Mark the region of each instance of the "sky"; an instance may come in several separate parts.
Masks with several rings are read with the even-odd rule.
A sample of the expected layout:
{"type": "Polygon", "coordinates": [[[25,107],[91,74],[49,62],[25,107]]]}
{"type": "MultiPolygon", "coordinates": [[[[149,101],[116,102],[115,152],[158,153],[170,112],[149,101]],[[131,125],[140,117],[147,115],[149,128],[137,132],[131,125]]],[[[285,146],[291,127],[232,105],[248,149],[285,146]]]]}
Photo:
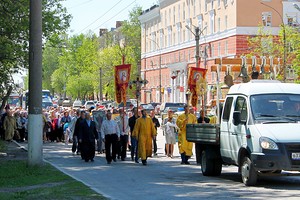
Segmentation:
{"type": "Polygon", "coordinates": [[[127,20],[130,12],[136,6],[141,6],[143,10],[145,10],[156,4],[158,4],[158,0],[66,0],[61,3],[67,8],[67,12],[73,16],[73,19],[71,20],[69,34],[73,35],[85,34],[90,30],[98,35],[100,28],[105,28],[110,29],[116,25],[116,21],[120,21],[127,20]]]}

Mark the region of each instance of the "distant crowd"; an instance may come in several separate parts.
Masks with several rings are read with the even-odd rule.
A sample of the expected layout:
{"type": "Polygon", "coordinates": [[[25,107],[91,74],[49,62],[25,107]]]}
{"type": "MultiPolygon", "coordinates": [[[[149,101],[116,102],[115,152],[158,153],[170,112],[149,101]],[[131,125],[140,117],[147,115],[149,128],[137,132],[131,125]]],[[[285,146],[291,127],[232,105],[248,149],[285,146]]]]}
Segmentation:
{"type": "MultiPolygon", "coordinates": [[[[189,164],[189,158],[191,157],[193,144],[186,140],[186,124],[205,123],[209,123],[210,119],[206,118],[202,119],[202,114],[197,120],[193,108],[184,105],[184,113],[175,118],[172,110],[168,110],[167,115],[163,120],[161,125],[155,115],[155,111],[151,110],[148,114],[145,110],[139,110],[135,107],[132,107],[128,110],[118,109],[92,108],[88,110],[80,109],[73,109],[60,107],[56,108],[51,108],[43,111],[43,142],[64,142],[66,145],[73,144],[71,149],[73,154],[81,155],[81,158],[86,162],[93,162],[96,152],[100,154],[105,153],[107,164],[110,164],[118,159],[122,161],[128,159],[126,153],[128,149],[131,153],[129,159],[136,163],[142,162],[143,165],[147,165],[147,159],[157,155],[157,141],[156,143],[157,128],[162,127],[165,138],[165,153],[167,157],[173,158],[174,150],[174,146],[178,141],[179,152],[181,156],[181,164],[189,164]]],[[[0,133],[1,139],[8,141],[15,140],[18,142],[25,142],[28,138],[28,115],[27,111],[20,108],[16,108],[12,109],[7,105],[1,114],[0,129],[0,133]]]]}

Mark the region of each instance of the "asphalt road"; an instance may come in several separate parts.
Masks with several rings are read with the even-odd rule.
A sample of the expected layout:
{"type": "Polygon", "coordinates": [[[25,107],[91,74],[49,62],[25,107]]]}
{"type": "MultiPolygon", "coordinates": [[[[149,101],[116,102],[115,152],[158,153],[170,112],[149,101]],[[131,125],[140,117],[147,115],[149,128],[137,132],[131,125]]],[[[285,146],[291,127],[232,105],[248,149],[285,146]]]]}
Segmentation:
{"type": "Polygon", "coordinates": [[[176,146],[174,155],[178,155],[173,158],[167,158],[164,154],[164,137],[159,129],[158,138],[158,156],[153,158],[149,158],[147,167],[140,164],[133,163],[130,159],[129,151],[127,161],[118,161],[109,165],[106,162],[104,154],[97,154],[94,162],[84,162],[79,156],[71,154],[71,144],[67,146],[62,143],[48,143],[44,144],[44,159],[63,172],[82,182],[103,195],[111,199],[141,199],[145,200],[162,199],[259,199],[300,199],[300,177],[265,177],[259,179],[257,186],[253,187],[247,187],[242,184],[240,176],[237,172],[237,167],[231,166],[223,166],[222,176],[216,177],[206,177],[202,175],[200,166],[196,165],[195,158],[190,159],[192,165],[181,165],[177,146],[176,146]]]}

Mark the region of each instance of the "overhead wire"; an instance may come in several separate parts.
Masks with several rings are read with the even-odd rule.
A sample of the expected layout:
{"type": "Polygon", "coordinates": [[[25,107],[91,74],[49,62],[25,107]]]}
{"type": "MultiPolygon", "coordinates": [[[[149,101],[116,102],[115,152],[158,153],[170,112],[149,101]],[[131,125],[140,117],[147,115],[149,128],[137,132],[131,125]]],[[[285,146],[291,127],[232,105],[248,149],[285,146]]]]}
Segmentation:
{"type": "Polygon", "coordinates": [[[115,4],[108,10],[103,14],[95,20],[80,31],[77,33],[81,33],[82,32],[95,23],[100,19],[103,17],[109,12],[116,6],[124,0],[120,0],[115,4]]]}
{"type": "Polygon", "coordinates": [[[111,20],[124,11],[134,3],[137,1],[135,0],[134,1],[124,8],[121,8],[123,9],[118,12],[116,13],[118,14],[116,14],[109,19],[104,22],[100,25],[98,26],[94,29],[92,30],[94,31],[99,28],[103,25],[111,20]]]}
{"type": "Polygon", "coordinates": [[[88,3],[94,0],[89,0],[84,2],[83,2],[68,8],[66,9],[72,9],[80,6],[88,3]]]}

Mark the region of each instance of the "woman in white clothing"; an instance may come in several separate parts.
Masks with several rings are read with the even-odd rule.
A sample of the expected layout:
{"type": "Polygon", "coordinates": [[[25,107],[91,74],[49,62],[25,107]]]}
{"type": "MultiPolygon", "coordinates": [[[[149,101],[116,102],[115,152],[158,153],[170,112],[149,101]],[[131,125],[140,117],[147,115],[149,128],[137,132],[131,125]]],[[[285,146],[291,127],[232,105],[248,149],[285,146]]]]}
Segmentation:
{"type": "Polygon", "coordinates": [[[176,145],[176,129],[178,128],[176,124],[176,120],[177,119],[173,118],[173,112],[172,110],[168,110],[168,117],[164,119],[163,126],[163,127],[165,130],[166,148],[166,154],[167,156],[172,158],[173,157],[174,145],[175,143],[176,145]]]}

